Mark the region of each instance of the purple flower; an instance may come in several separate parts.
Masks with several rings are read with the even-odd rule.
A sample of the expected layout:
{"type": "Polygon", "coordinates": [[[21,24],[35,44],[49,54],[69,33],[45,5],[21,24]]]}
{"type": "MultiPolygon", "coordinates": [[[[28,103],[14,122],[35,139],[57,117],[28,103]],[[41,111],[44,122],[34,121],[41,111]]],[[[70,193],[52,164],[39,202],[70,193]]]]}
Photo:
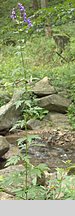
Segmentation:
{"type": "Polygon", "coordinates": [[[29,27],[33,26],[32,25],[31,21],[28,17],[27,22],[29,27]]]}
{"type": "Polygon", "coordinates": [[[24,22],[27,22],[26,13],[24,13],[23,16],[24,22]]]}
{"type": "MultiPolygon", "coordinates": [[[[23,22],[26,22],[30,28],[32,25],[31,21],[28,17],[28,20],[27,18],[25,10],[25,7],[20,3],[18,3],[18,7],[20,11],[20,15],[23,20],[23,22]]],[[[11,16],[10,16],[13,20],[16,19],[16,13],[14,7],[12,10],[11,16]]]]}
{"type": "Polygon", "coordinates": [[[20,3],[18,3],[18,6],[20,10],[20,12],[24,12],[25,10],[24,6],[20,3]]]}
{"type": "Polygon", "coordinates": [[[24,15],[25,8],[24,7],[21,3],[18,3],[18,6],[20,10],[21,17],[25,16],[24,15]]]}
{"type": "Polygon", "coordinates": [[[27,19],[25,11],[23,15],[24,22],[28,23],[28,26],[31,27],[32,25],[31,20],[29,18],[27,19]]]}
{"type": "Polygon", "coordinates": [[[13,20],[16,19],[16,13],[14,7],[12,10],[11,16],[10,16],[13,20]]]}

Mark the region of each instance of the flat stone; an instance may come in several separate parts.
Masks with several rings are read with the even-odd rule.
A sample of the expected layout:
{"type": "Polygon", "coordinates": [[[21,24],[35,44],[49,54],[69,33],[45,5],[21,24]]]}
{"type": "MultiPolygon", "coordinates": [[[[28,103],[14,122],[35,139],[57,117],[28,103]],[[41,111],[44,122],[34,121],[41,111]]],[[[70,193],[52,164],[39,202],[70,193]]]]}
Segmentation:
{"type": "Polygon", "coordinates": [[[53,112],[54,113],[50,112],[49,112],[45,118],[47,120],[51,122],[52,123],[52,127],[59,128],[68,129],[66,128],[70,129],[71,127],[69,123],[69,120],[67,115],[59,113],[53,112]]]}
{"type": "Polygon", "coordinates": [[[44,77],[44,78],[36,83],[32,90],[34,93],[35,94],[39,96],[43,96],[50,95],[56,93],[56,91],[54,87],[50,84],[50,81],[48,77],[44,77]]]}
{"type": "Polygon", "coordinates": [[[27,128],[31,130],[39,129],[41,126],[41,121],[39,120],[31,119],[27,121],[27,128]]]}
{"type": "Polygon", "coordinates": [[[56,94],[52,94],[52,95],[47,96],[37,99],[36,100],[38,106],[46,109],[50,111],[53,111],[61,113],[66,113],[69,106],[71,102],[69,99],[59,96],[61,95],[56,94]]]}
{"type": "Polygon", "coordinates": [[[17,110],[16,107],[16,103],[22,96],[24,92],[21,90],[17,90],[13,95],[12,99],[6,104],[0,107],[0,131],[8,129],[10,129],[16,122],[17,121],[20,119],[21,113],[21,108],[20,106],[17,110]]]}

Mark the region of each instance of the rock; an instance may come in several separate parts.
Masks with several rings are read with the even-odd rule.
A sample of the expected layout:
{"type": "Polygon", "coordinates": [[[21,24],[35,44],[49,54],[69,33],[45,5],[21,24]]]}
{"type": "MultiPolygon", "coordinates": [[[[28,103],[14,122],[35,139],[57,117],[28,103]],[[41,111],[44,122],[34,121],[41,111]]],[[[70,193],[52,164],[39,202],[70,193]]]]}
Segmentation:
{"type": "Polygon", "coordinates": [[[46,115],[45,119],[51,122],[53,127],[57,128],[61,128],[65,129],[69,128],[67,129],[71,128],[70,123],[69,125],[69,120],[67,116],[67,115],[59,113],[53,112],[54,113],[50,112],[46,115]]]}
{"type": "Polygon", "coordinates": [[[14,94],[12,98],[7,104],[2,106],[1,108],[0,106],[0,131],[10,129],[16,122],[16,121],[20,119],[21,113],[21,108],[20,106],[17,110],[16,108],[16,104],[15,104],[22,96],[24,92],[23,90],[17,90],[14,94]]]}
{"type": "Polygon", "coordinates": [[[54,36],[53,34],[53,38],[55,42],[58,47],[59,49],[60,47],[60,53],[62,53],[65,48],[65,46],[67,46],[70,42],[70,37],[69,36],[64,34],[64,35],[59,34],[55,34],[54,36]]]}
{"type": "Polygon", "coordinates": [[[5,137],[1,136],[0,137],[0,157],[2,157],[9,149],[9,143],[6,139],[5,137]]]}
{"type": "Polygon", "coordinates": [[[32,90],[34,93],[35,94],[39,96],[43,96],[50,95],[54,93],[56,93],[56,91],[52,85],[50,85],[50,81],[49,81],[48,77],[44,77],[44,78],[36,83],[32,90]]]}
{"type": "Polygon", "coordinates": [[[64,89],[63,91],[60,91],[60,89],[58,89],[58,93],[61,97],[65,96],[63,97],[68,98],[68,95],[67,90],[64,89]]]}
{"type": "Polygon", "coordinates": [[[50,111],[53,111],[61,113],[66,113],[68,108],[70,104],[70,100],[60,96],[61,95],[56,94],[52,94],[52,95],[47,96],[37,99],[36,98],[37,104],[38,106],[46,109],[50,111]]]}
{"type": "Polygon", "coordinates": [[[41,121],[39,120],[31,119],[27,121],[27,128],[31,130],[39,129],[41,126],[41,121]]]}

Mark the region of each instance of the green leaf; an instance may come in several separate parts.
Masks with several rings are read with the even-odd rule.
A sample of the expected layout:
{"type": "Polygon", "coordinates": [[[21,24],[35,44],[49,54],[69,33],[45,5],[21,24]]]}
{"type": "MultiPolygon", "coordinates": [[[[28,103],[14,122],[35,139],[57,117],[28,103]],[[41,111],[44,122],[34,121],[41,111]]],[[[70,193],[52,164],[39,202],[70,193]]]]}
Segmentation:
{"type": "Polygon", "coordinates": [[[29,144],[31,144],[33,139],[40,139],[40,136],[34,134],[32,135],[27,135],[27,140],[29,144]]]}
{"type": "Polygon", "coordinates": [[[42,171],[44,171],[49,170],[48,166],[46,164],[42,163],[40,163],[40,164],[36,166],[36,168],[42,171]]]}
{"type": "Polygon", "coordinates": [[[12,156],[12,157],[8,159],[6,164],[5,167],[11,165],[16,165],[18,162],[18,160],[19,162],[21,158],[19,157],[21,156],[12,156]]]}
{"type": "Polygon", "coordinates": [[[19,146],[23,143],[27,141],[27,137],[25,136],[23,137],[18,139],[17,141],[19,146]]]}
{"type": "Polygon", "coordinates": [[[21,106],[24,101],[22,100],[17,100],[19,101],[15,102],[16,108],[17,109],[21,106]]]}
{"type": "Polygon", "coordinates": [[[27,105],[30,109],[31,107],[31,101],[29,100],[25,100],[25,105],[27,105]]]}
{"type": "Polygon", "coordinates": [[[32,181],[32,184],[35,186],[37,182],[37,178],[35,176],[32,181]]]}

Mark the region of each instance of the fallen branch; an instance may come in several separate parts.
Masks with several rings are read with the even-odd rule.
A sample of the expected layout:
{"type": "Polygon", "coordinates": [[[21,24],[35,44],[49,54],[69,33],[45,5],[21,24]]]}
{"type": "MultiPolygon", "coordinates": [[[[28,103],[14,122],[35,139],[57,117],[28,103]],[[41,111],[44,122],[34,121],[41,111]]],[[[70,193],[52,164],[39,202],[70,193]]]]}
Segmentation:
{"type": "Polygon", "coordinates": [[[64,60],[67,62],[69,61],[59,53],[56,51],[57,55],[58,55],[64,60]]]}

